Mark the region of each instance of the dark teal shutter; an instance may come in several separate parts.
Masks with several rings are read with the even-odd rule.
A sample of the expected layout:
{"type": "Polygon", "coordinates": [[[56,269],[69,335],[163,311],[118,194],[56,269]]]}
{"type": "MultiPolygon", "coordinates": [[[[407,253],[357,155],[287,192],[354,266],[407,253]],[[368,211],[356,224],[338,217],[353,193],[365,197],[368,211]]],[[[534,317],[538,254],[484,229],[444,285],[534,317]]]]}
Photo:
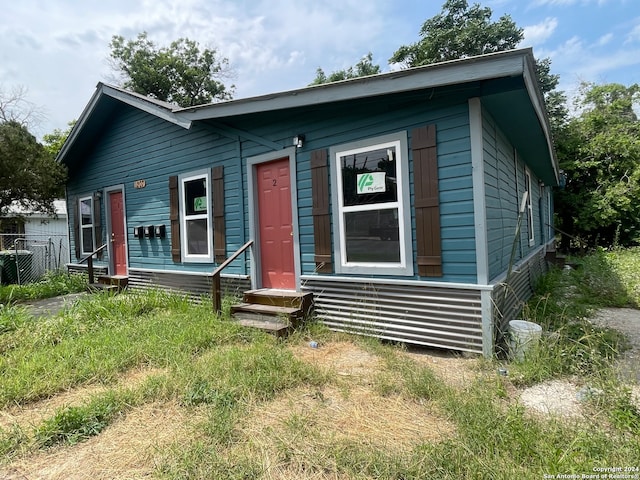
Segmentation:
{"type": "Polygon", "coordinates": [[[331,224],[329,204],[330,197],[329,184],[328,153],[326,149],[311,151],[312,206],[312,211],[314,230],[314,240],[315,254],[314,259],[316,266],[316,271],[320,273],[333,273],[331,242],[331,224]]]}
{"type": "Polygon", "coordinates": [[[430,125],[412,130],[411,137],[414,171],[414,203],[416,223],[416,235],[418,272],[420,276],[437,277],[442,276],[441,236],[439,202],[436,137],[436,125],[430,125]]]}

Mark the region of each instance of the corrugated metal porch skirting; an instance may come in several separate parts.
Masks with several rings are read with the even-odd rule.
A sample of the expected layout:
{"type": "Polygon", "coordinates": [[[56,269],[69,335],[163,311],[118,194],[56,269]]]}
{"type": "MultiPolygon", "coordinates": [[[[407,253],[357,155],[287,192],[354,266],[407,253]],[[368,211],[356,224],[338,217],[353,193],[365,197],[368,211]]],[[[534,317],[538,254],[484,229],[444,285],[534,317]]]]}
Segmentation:
{"type": "Polygon", "coordinates": [[[333,278],[329,280],[306,277],[303,282],[303,291],[314,292],[314,313],[332,330],[352,333],[412,344],[478,353],[482,353],[482,319],[480,290],[427,286],[416,283],[409,284],[372,282],[333,278]]]}
{"type": "MultiPolygon", "coordinates": [[[[169,291],[182,294],[186,294],[195,300],[199,300],[203,296],[207,296],[211,294],[211,274],[198,274],[169,271],[157,271],[131,268],[129,271],[129,286],[133,288],[142,289],[147,289],[160,288],[169,291]]],[[[222,275],[221,280],[223,295],[236,296],[240,296],[246,290],[250,289],[250,278],[230,277],[222,275]]]]}

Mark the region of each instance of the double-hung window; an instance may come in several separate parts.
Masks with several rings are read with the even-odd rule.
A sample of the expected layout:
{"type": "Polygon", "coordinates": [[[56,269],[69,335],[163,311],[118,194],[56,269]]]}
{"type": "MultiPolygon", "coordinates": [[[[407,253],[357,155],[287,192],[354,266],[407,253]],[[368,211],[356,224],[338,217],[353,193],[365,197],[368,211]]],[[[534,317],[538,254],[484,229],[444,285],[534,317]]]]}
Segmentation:
{"type": "Polygon", "coordinates": [[[93,202],[93,198],[90,196],[86,197],[81,197],[78,202],[79,213],[78,217],[80,225],[78,230],[80,237],[78,240],[80,242],[81,250],[81,255],[84,256],[91,254],[94,250],[94,219],[93,215],[94,211],[93,202]]]}
{"type": "Polygon", "coordinates": [[[332,175],[335,180],[333,188],[334,219],[338,220],[334,233],[334,243],[336,250],[336,272],[341,273],[368,273],[396,275],[413,275],[413,266],[411,260],[411,233],[409,205],[408,167],[406,132],[371,139],[331,148],[332,175]]]}
{"type": "Polygon", "coordinates": [[[211,204],[211,179],[208,169],[179,176],[180,213],[180,223],[182,258],[184,262],[213,262],[213,230],[211,204]]]}

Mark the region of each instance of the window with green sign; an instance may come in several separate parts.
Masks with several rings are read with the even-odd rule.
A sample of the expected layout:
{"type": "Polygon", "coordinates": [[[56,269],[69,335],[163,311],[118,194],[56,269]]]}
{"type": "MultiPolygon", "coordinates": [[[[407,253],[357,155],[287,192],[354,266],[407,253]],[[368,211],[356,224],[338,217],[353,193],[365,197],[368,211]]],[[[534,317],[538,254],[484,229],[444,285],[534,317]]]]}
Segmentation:
{"type": "Polygon", "coordinates": [[[188,262],[213,262],[212,247],[212,240],[213,236],[211,216],[211,197],[209,172],[207,170],[186,175],[180,177],[181,199],[181,234],[182,260],[188,262]]]}
{"type": "Polygon", "coordinates": [[[402,132],[366,141],[355,142],[331,149],[332,173],[337,180],[333,189],[334,201],[334,217],[338,224],[334,231],[334,243],[340,263],[336,267],[337,271],[347,273],[370,273],[408,275],[413,273],[412,263],[409,259],[411,236],[405,225],[410,225],[409,211],[407,148],[406,133],[402,132]]]}

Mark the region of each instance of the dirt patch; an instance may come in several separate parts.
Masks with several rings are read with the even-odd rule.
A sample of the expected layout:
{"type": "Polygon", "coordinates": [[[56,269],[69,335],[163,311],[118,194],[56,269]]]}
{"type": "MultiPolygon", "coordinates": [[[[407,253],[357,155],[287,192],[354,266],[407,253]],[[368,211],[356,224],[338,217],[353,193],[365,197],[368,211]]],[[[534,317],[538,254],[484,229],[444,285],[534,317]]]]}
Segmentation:
{"type": "Polygon", "coordinates": [[[16,406],[0,411],[0,428],[7,429],[16,424],[24,429],[34,428],[45,419],[52,416],[59,410],[66,407],[80,405],[87,401],[94,396],[114,388],[126,387],[133,388],[143,383],[149,376],[163,373],[162,369],[148,368],[137,368],[129,371],[121,377],[115,385],[91,385],[61,392],[50,398],[29,404],[16,406]]]}
{"type": "Polygon", "coordinates": [[[416,402],[397,395],[382,397],[373,393],[370,388],[360,386],[347,390],[331,387],[311,392],[303,388],[290,391],[273,401],[259,406],[250,414],[251,424],[243,427],[248,437],[259,443],[267,444],[272,441],[272,436],[264,433],[279,430],[295,429],[299,426],[305,430],[304,434],[307,438],[317,436],[316,442],[325,442],[343,439],[368,443],[381,447],[405,450],[425,441],[436,441],[448,436],[454,431],[454,427],[440,413],[436,407],[428,402],[416,402]]]}
{"type": "MultiPolygon", "coordinates": [[[[303,344],[292,347],[293,354],[298,358],[321,368],[328,369],[344,377],[353,377],[358,378],[366,382],[372,379],[381,371],[383,366],[380,358],[350,342],[330,342],[325,344],[321,344],[316,348],[311,348],[308,343],[303,344]]],[[[479,365],[480,357],[471,355],[467,356],[458,353],[432,349],[410,347],[406,350],[399,350],[398,354],[427,367],[433,370],[436,375],[452,387],[464,387],[477,378],[480,373],[479,365]]]]}
{"type": "Polygon", "coordinates": [[[414,349],[410,348],[402,354],[416,362],[432,369],[438,377],[450,386],[458,388],[463,388],[473,382],[480,375],[479,362],[482,360],[477,356],[467,356],[457,353],[425,349],[414,349]]]}
{"type": "Polygon", "coordinates": [[[134,410],[108,428],[99,435],[77,445],[52,448],[17,460],[7,467],[0,469],[0,478],[16,480],[38,479],[47,480],[78,480],[123,478],[134,479],[148,478],[152,473],[159,450],[188,434],[188,427],[194,419],[191,413],[174,403],[157,403],[145,405],[134,410]]]}
{"type": "Polygon", "coordinates": [[[350,377],[366,381],[380,371],[381,366],[381,362],[379,358],[350,342],[329,342],[313,348],[307,343],[291,347],[292,351],[296,357],[319,368],[333,371],[337,374],[344,377],[350,377]]]}
{"type": "Polygon", "coordinates": [[[259,405],[247,416],[241,430],[246,441],[241,444],[244,452],[250,449],[253,457],[262,462],[268,478],[291,479],[319,478],[304,467],[320,455],[325,455],[337,446],[352,443],[392,452],[405,452],[424,442],[438,442],[455,434],[455,428],[432,403],[409,400],[399,395],[382,397],[373,393],[370,387],[358,386],[346,390],[334,386],[315,391],[302,388],[288,391],[273,401],[259,405]],[[276,459],[286,459],[280,463],[276,459]]]}
{"type": "Polygon", "coordinates": [[[535,412],[540,414],[561,417],[578,417],[582,415],[582,406],[578,398],[579,388],[571,382],[559,380],[554,380],[526,388],[520,395],[520,400],[524,406],[535,412]]]}

